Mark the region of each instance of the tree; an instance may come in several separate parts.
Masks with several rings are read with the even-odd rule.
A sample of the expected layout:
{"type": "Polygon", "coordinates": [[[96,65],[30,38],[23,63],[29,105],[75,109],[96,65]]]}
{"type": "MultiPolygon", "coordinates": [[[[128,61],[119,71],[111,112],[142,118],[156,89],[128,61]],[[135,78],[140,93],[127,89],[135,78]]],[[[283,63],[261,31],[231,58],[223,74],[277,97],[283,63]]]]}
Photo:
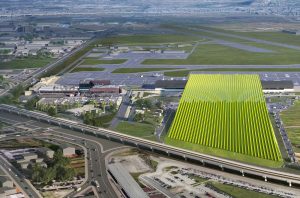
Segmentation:
{"type": "Polygon", "coordinates": [[[36,182],[40,182],[42,181],[43,171],[41,166],[37,164],[34,164],[33,168],[32,166],[32,172],[33,170],[32,175],[32,180],[36,182]]]}
{"type": "Polygon", "coordinates": [[[57,173],[55,168],[51,167],[49,168],[47,168],[44,172],[42,179],[42,181],[44,184],[48,184],[53,180],[55,179],[57,173]]]}
{"type": "Polygon", "coordinates": [[[39,98],[37,97],[35,97],[31,99],[26,102],[24,106],[25,106],[25,108],[29,110],[33,110],[36,106],[36,104],[39,100],[39,98]]]}
{"type": "Polygon", "coordinates": [[[57,114],[57,108],[54,106],[50,106],[47,111],[48,115],[52,116],[56,116],[57,114]]]}
{"type": "Polygon", "coordinates": [[[144,114],[140,113],[137,113],[134,117],[134,121],[138,122],[142,122],[144,119],[144,114]]]}

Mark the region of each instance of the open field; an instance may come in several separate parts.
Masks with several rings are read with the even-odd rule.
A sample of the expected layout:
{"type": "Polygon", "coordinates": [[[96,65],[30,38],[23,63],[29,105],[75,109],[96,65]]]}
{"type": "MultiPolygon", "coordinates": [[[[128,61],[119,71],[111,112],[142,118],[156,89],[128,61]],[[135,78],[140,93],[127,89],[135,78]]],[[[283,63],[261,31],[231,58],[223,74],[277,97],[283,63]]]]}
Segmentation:
{"type": "Polygon", "coordinates": [[[265,49],[274,50],[274,53],[264,53],[250,52],[238,49],[217,44],[207,44],[199,45],[194,52],[186,59],[181,60],[171,59],[147,59],[141,63],[147,65],[159,64],[184,65],[276,65],[295,64],[300,63],[299,51],[279,47],[269,46],[261,44],[254,43],[250,44],[256,47],[261,47],[265,49]]]}
{"type": "Polygon", "coordinates": [[[117,125],[116,130],[120,132],[125,134],[134,136],[139,137],[141,137],[146,138],[144,137],[149,137],[153,136],[154,131],[154,127],[152,125],[143,123],[131,122],[130,122],[125,121],[121,122],[117,125]]]}
{"type": "Polygon", "coordinates": [[[189,42],[194,41],[201,40],[201,39],[191,36],[179,35],[161,34],[163,35],[134,35],[124,36],[110,37],[105,39],[101,42],[103,45],[120,44],[134,45],[138,44],[141,45],[141,44],[145,45],[154,44],[173,43],[189,42]]]}
{"type": "Polygon", "coordinates": [[[86,67],[78,67],[74,68],[72,71],[71,69],[71,73],[80,72],[95,71],[104,71],[105,69],[104,68],[100,68],[86,67]]]}
{"type": "Polygon", "coordinates": [[[232,196],[233,197],[251,198],[255,197],[256,198],[274,198],[277,196],[274,196],[266,194],[253,191],[245,189],[230,185],[226,184],[224,184],[216,182],[208,182],[208,185],[210,185],[215,188],[221,191],[226,193],[227,194],[232,196]]]}
{"type": "Polygon", "coordinates": [[[300,109],[300,102],[298,101],[296,101],[294,106],[290,107],[289,109],[282,112],[281,113],[280,115],[283,122],[289,138],[293,146],[293,148],[296,153],[300,153],[300,113],[299,115],[300,109]]]}
{"type": "Polygon", "coordinates": [[[14,60],[7,62],[0,62],[0,70],[3,69],[20,69],[33,68],[37,68],[42,67],[46,65],[52,61],[53,60],[54,60],[53,58],[45,57],[37,57],[39,58],[32,57],[29,57],[25,58],[18,58],[14,60]]]}
{"type": "Polygon", "coordinates": [[[111,72],[114,73],[134,73],[147,72],[158,71],[171,70],[175,70],[179,68],[117,68],[119,69],[115,69],[115,70],[111,72]]]}
{"type": "Polygon", "coordinates": [[[188,76],[190,72],[300,72],[300,68],[203,68],[205,69],[186,70],[176,71],[172,71],[164,72],[164,75],[172,77],[183,77],[188,76]]]}
{"type": "Polygon", "coordinates": [[[84,59],[84,61],[80,64],[83,65],[92,65],[107,64],[121,64],[127,61],[126,59],[118,59],[106,60],[102,60],[94,59],[88,58],[90,59],[84,59]]]}
{"type": "Polygon", "coordinates": [[[259,32],[243,32],[226,30],[218,28],[206,27],[200,26],[200,28],[204,28],[203,29],[215,31],[223,33],[229,33],[234,35],[250,37],[252,38],[264,40],[274,42],[283,43],[287,44],[300,46],[300,38],[299,36],[281,32],[265,32],[267,31],[259,32]]]}
{"type": "Polygon", "coordinates": [[[241,160],[249,156],[252,158],[264,159],[278,165],[282,164],[282,158],[266,106],[259,77],[258,75],[208,75],[194,74],[190,76],[183,94],[178,109],[167,138],[165,139],[166,143],[190,149],[195,147],[211,154],[216,149],[218,150],[217,155],[223,155],[229,159],[237,154],[245,155],[245,157],[235,158],[241,160]],[[198,147],[192,145],[202,145],[198,147]]]}

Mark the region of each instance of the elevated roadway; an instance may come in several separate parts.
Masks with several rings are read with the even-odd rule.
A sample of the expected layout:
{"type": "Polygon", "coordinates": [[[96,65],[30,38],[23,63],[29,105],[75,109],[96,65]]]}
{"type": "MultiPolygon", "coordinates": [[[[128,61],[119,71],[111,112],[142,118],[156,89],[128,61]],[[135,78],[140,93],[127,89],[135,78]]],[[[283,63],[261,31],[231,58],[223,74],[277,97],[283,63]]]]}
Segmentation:
{"type": "Polygon", "coordinates": [[[0,111],[3,111],[26,117],[37,120],[49,123],[49,124],[72,129],[83,133],[100,137],[119,142],[146,150],[159,153],[165,154],[169,156],[179,157],[183,159],[188,160],[199,162],[205,164],[210,164],[215,166],[219,166],[223,170],[225,169],[236,172],[239,172],[243,175],[252,175],[263,178],[266,182],[269,179],[276,181],[284,182],[291,186],[294,184],[300,185],[300,175],[284,172],[247,164],[199,153],[178,148],[160,143],[154,142],[131,136],[123,134],[106,129],[90,126],[72,121],[59,118],[52,117],[38,112],[34,112],[7,105],[1,104],[0,107],[0,111]]]}

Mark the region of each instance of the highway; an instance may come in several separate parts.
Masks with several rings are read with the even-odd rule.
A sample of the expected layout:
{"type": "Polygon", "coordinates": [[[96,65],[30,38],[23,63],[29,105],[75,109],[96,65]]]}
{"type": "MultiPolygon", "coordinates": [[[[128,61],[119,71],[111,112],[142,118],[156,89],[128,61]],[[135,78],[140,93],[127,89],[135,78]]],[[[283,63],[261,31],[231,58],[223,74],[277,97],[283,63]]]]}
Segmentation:
{"type": "Polygon", "coordinates": [[[0,164],[14,181],[15,185],[22,189],[22,191],[24,191],[26,196],[31,197],[37,198],[42,197],[38,192],[23,175],[22,173],[21,173],[12,165],[1,155],[0,156],[0,164]]]}
{"type": "MultiPolygon", "coordinates": [[[[86,157],[87,167],[86,171],[87,171],[86,183],[81,186],[81,191],[92,185],[93,181],[97,180],[101,186],[97,189],[98,196],[106,198],[117,197],[114,190],[109,183],[107,176],[105,161],[106,156],[115,151],[124,148],[124,145],[106,140],[98,138],[68,129],[62,128],[55,126],[51,125],[47,123],[37,121],[29,122],[30,118],[24,117],[19,117],[13,114],[4,113],[0,113],[0,120],[1,120],[9,124],[17,125],[21,125],[26,124],[26,127],[30,127],[35,128],[35,130],[21,133],[18,134],[25,136],[33,137],[39,139],[49,140],[53,140],[56,142],[66,142],[71,144],[75,144],[80,146],[86,148],[87,153],[86,157]]],[[[9,135],[8,137],[0,139],[2,141],[9,139],[15,138],[15,134],[14,136],[9,135]]],[[[79,193],[74,191],[67,196],[72,197],[79,193]]],[[[28,187],[24,190],[27,192],[28,187]]]]}
{"type": "MultiPolygon", "coordinates": [[[[93,39],[86,42],[79,47],[59,59],[55,60],[55,61],[50,63],[43,67],[33,72],[29,78],[22,82],[22,86],[26,86],[30,85],[33,81],[35,79],[37,79],[52,68],[63,62],[68,59],[68,58],[76,53],[88,45],[95,40],[93,39]]],[[[4,95],[10,91],[12,89],[16,87],[20,83],[16,83],[11,86],[10,87],[10,88],[5,90],[4,92],[0,93],[0,96],[4,95]]]]}
{"type": "Polygon", "coordinates": [[[41,121],[47,122],[50,124],[62,127],[71,128],[69,129],[80,131],[87,134],[94,135],[98,137],[103,137],[112,140],[117,141],[148,150],[163,152],[169,155],[171,154],[185,159],[191,159],[196,160],[200,162],[217,165],[221,168],[225,168],[242,172],[242,173],[247,175],[247,173],[255,175],[267,179],[271,178],[275,180],[286,182],[290,185],[295,184],[300,184],[300,175],[293,174],[252,165],[245,164],[243,163],[225,159],[208,155],[186,150],[163,144],[146,140],[139,138],[123,134],[118,133],[110,130],[95,127],[59,118],[51,117],[41,113],[28,111],[11,106],[0,104],[0,110],[35,119],[41,121]]]}

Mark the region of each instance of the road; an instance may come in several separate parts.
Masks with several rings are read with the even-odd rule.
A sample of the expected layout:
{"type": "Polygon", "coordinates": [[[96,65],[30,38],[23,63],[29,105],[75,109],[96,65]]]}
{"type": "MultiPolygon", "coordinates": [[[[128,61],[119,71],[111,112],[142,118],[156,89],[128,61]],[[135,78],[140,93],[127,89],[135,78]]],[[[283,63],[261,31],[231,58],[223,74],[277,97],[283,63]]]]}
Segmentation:
{"type": "Polygon", "coordinates": [[[254,175],[258,176],[267,180],[269,178],[280,181],[285,182],[290,185],[295,184],[300,184],[300,175],[274,170],[268,168],[260,167],[253,165],[246,164],[239,162],[225,159],[204,154],[182,149],[175,147],[151,141],[119,133],[114,131],[96,127],[90,126],[83,124],[59,118],[51,117],[41,113],[33,112],[21,109],[7,105],[0,105],[0,109],[1,109],[3,113],[8,112],[18,117],[17,115],[23,116],[41,121],[47,122],[52,125],[69,128],[73,130],[81,131],[83,134],[87,133],[91,136],[101,137],[128,144],[138,147],[142,149],[149,149],[165,153],[169,155],[171,154],[185,159],[191,159],[196,160],[199,162],[217,165],[218,166],[223,169],[225,168],[227,169],[239,171],[247,175],[248,173],[254,175]]]}
{"type": "MultiPolygon", "coordinates": [[[[111,187],[107,177],[107,173],[105,163],[105,157],[111,152],[124,148],[124,145],[113,142],[77,132],[71,130],[58,127],[41,122],[35,121],[29,123],[30,118],[17,117],[12,114],[8,115],[6,114],[0,113],[0,120],[5,120],[5,122],[9,122],[14,125],[19,125],[25,122],[27,127],[35,127],[35,132],[33,132],[33,137],[65,142],[74,143],[87,148],[88,175],[86,184],[82,185],[82,190],[88,187],[92,184],[92,181],[96,180],[100,183],[100,188],[97,188],[98,196],[106,198],[116,197],[115,190],[111,187]],[[42,135],[45,131],[48,135],[42,135]]],[[[74,192],[69,195],[72,196],[79,192],[74,192]]],[[[30,194],[32,194],[32,190],[30,190],[30,194]]],[[[27,186],[28,190],[30,188],[27,186]]]]}
{"type": "MultiPolygon", "coordinates": [[[[29,78],[22,82],[22,85],[25,86],[29,85],[32,83],[34,79],[38,79],[40,77],[45,73],[54,67],[66,60],[71,56],[73,55],[88,45],[95,40],[93,40],[93,39],[91,40],[86,42],[82,45],[64,56],[59,59],[54,61],[39,69],[33,72],[29,78]]],[[[9,92],[12,89],[19,85],[21,83],[16,83],[12,85],[14,86],[10,86],[10,88],[5,90],[5,91],[0,93],[0,96],[2,96],[9,92]]]]}
{"type": "Polygon", "coordinates": [[[1,155],[0,156],[0,164],[14,181],[15,181],[16,186],[18,186],[26,193],[28,197],[38,198],[42,196],[37,192],[37,191],[23,175],[1,155]]]}

